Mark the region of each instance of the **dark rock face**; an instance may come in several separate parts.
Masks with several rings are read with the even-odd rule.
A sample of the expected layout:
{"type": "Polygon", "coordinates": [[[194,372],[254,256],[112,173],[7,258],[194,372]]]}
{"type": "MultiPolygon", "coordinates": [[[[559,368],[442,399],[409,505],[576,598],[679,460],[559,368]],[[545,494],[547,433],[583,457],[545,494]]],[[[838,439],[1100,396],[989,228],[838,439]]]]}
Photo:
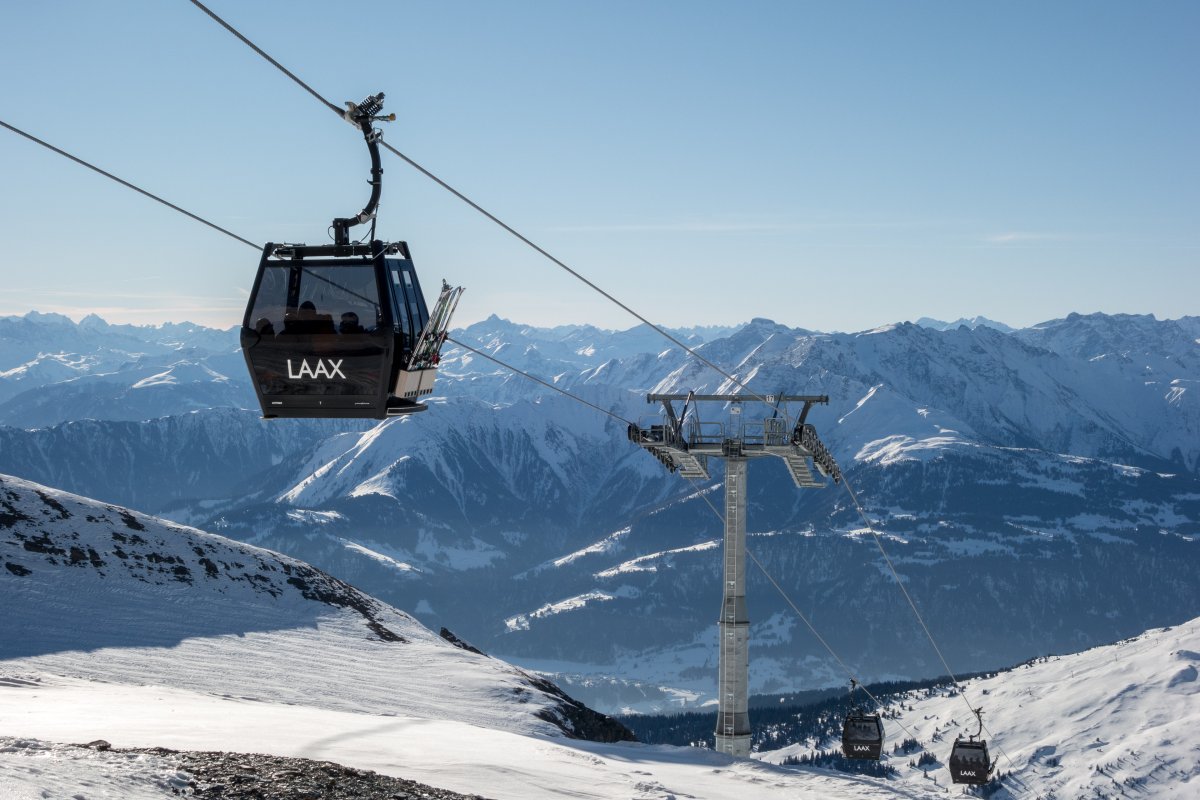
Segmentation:
{"type": "Polygon", "coordinates": [[[548,694],[558,697],[561,702],[557,708],[540,712],[537,716],[559,726],[572,738],[605,743],[625,741],[637,741],[635,734],[617,720],[607,715],[597,712],[572,698],[550,681],[530,676],[533,686],[548,694]]]}
{"type": "Polygon", "coordinates": [[[467,642],[461,639],[446,627],[441,627],[439,634],[442,638],[459,648],[481,655],[486,655],[485,653],[467,642]]]}
{"type": "MultiPolygon", "coordinates": [[[[532,686],[559,700],[557,707],[540,712],[537,716],[559,727],[569,737],[605,743],[624,741],[637,741],[636,735],[620,722],[613,718],[593,710],[568,695],[554,683],[529,673],[524,673],[532,686]]],[[[458,637],[449,629],[442,627],[438,633],[442,638],[460,648],[481,655],[487,654],[458,637]]]]}
{"type": "Polygon", "coordinates": [[[344,582],[318,570],[301,565],[291,568],[296,574],[287,579],[287,583],[297,588],[306,599],[325,603],[332,606],[349,608],[362,615],[368,626],[380,640],[395,643],[406,643],[406,639],[382,625],[377,616],[378,604],[373,600],[344,582]]]}

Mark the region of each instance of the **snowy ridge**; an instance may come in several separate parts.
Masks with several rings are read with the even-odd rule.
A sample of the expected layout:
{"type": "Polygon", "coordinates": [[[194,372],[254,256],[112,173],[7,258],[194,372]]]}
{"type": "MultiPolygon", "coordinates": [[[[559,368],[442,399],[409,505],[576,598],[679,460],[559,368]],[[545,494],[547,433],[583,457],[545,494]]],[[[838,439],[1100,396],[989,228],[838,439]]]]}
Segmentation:
{"type": "Polygon", "coordinates": [[[0,423],[22,427],[47,426],[82,418],[141,420],[203,407],[253,407],[253,399],[238,346],[236,329],[221,331],[187,323],[156,326],[110,325],[92,314],[77,324],[60,315],[31,313],[21,317],[0,317],[0,423]]]}
{"type": "Polygon", "coordinates": [[[171,686],[214,696],[296,703],[358,714],[400,713],[546,735],[574,735],[587,716],[554,687],[500,661],[452,645],[408,616],[293,558],[0,475],[0,591],[7,609],[0,624],[0,669],[6,674],[70,675],[82,680],[171,686]]]}
{"type": "MultiPolygon", "coordinates": [[[[1005,782],[1009,789],[992,797],[1116,798],[1120,797],[1193,798],[1200,769],[1200,618],[1178,626],[1150,631],[1138,637],[1076,654],[1043,658],[990,677],[963,683],[970,704],[983,707],[989,747],[999,770],[1019,778],[1005,782]]],[[[943,765],[956,735],[975,732],[975,723],[962,697],[946,689],[928,698],[923,691],[911,693],[896,707],[898,721],[887,720],[888,747],[911,734],[940,761],[929,772],[942,787],[949,782],[943,765]]],[[[777,763],[789,755],[806,753],[806,746],[790,746],[764,756],[777,763]]],[[[920,770],[903,768],[907,778],[920,778],[920,770]]]]}
{"type": "Polygon", "coordinates": [[[666,561],[672,556],[683,553],[694,553],[717,549],[722,545],[715,539],[689,546],[681,547],[641,556],[626,561],[604,570],[594,573],[596,578],[611,578],[622,574],[636,572],[657,572],[660,567],[660,562],[666,561]]]}

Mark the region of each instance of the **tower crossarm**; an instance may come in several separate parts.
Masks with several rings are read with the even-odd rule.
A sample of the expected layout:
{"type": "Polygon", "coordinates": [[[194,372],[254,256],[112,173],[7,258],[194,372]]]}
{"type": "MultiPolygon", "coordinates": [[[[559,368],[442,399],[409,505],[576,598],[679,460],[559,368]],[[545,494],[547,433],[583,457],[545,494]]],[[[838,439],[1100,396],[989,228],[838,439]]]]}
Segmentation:
{"type": "Polygon", "coordinates": [[[840,483],[842,479],[841,470],[835,460],[819,437],[814,426],[803,422],[798,422],[793,432],[792,442],[809,453],[814,465],[823,476],[831,477],[835,483],[840,483]]]}
{"type": "Polygon", "coordinates": [[[689,397],[696,401],[711,401],[730,402],[765,401],[769,404],[796,402],[828,404],[829,400],[828,395],[801,395],[769,394],[760,396],[743,394],[726,394],[706,395],[690,393],[674,394],[651,393],[647,395],[647,403],[677,401],[686,401],[689,397]]]}

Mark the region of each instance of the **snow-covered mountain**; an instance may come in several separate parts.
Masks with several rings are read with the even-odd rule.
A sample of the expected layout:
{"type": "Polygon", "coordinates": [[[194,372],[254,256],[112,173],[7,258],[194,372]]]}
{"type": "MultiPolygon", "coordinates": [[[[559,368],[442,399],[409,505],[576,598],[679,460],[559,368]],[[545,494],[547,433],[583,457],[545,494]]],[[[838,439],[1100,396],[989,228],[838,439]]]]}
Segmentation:
{"type": "Polygon", "coordinates": [[[11,364],[26,362],[48,352],[86,355],[89,369],[115,367],[138,355],[171,353],[184,349],[197,349],[210,352],[228,351],[231,342],[236,346],[236,329],[218,330],[186,322],[152,326],[111,324],[93,314],[76,323],[64,315],[34,311],[22,316],[0,316],[0,362],[7,370],[11,364]]]}
{"type": "Polygon", "coordinates": [[[616,740],[628,735],[618,724],[577,704],[548,682],[430,631],[408,615],[300,561],[268,551],[7,476],[0,476],[0,587],[6,612],[0,618],[0,669],[10,675],[31,671],[87,681],[166,686],[225,698],[263,699],[359,714],[392,714],[446,720],[530,734],[616,740]]]}
{"type": "Polygon", "coordinates": [[[85,419],[30,431],[0,426],[0,470],[50,485],[65,487],[84,495],[157,513],[173,510],[177,522],[206,517],[232,504],[239,507],[251,502],[268,487],[291,478],[296,461],[303,461],[317,444],[339,433],[369,427],[360,420],[280,420],[266,426],[258,413],[225,407],[149,419],[144,422],[85,419]]]}
{"type": "MultiPolygon", "coordinates": [[[[1009,775],[993,797],[1068,798],[1191,798],[1200,775],[1200,740],[1195,733],[1200,722],[1200,619],[1192,619],[1178,626],[1150,631],[1136,637],[1080,653],[1039,659],[989,677],[964,682],[962,695],[948,689],[931,694],[922,690],[901,698],[889,708],[896,715],[886,721],[889,742],[911,737],[937,759],[927,766],[929,779],[946,788],[945,762],[956,735],[974,734],[977,726],[969,708],[982,707],[987,741],[998,770],[1009,775]]],[[[775,763],[819,746],[830,747],[832,742],[794,744],[764,756],[775,763]]],[[[903,770],[904,778],[918,778],[922,769],[903,770]]]]}
{"type": "Polygon", "coordinates": [[[928,317],[920,317],[915,324],[925,327],[943,331],[965,326],[972,329],[982,326],[990,327],[1005,333],[1012,333],[1015,329],[1008,325],[982,316],[977,316],[969,318],[960,318],[952,322],[948,322],[928,317]]]}
{"type": "MultiPolygon", "coordinates": [[[[62,315],[32,312],[23,316],[0,317],[0,425],[22,428],[45,427],[82,419],[137,421],[213,407],[257,408],[239,346],[237,328],[221,331],[187,323],[156,326],[111,325],[92,314],[77,324],[62,315]]],[[[454,333],[512,365],[551,376],[665,349],[660,335],[644,325],[625,331],[604,330],[590,326],[531,327],[492,317],[454,333]]],[[[509,401],[528,394],[526,382],[480,357],[463,353],[444,363],[443,375],[457,384],[457,390],[495,401],[504,393],[509,401]]],[[[698,327],[673,332],[695,346],[734,330],[726,327],[698,327]]]]}
{"type": "MultiPolygon", "coordinates": [[[[612,678],[631,682],[629,705],[644,688],[658,697],[706,697],[712,690],[720,523],[700,494],[720,505],[720,469],[710,485],[692,486],[625,441],[624,424],[535,385],[462,348],[447,344],[433,410],[410,418],[332,428],[300,421],[258,422],[254,413],[217,408],[138,424],[101,420],[31,430],[0,429],[0,470],[158,512],[303,558],[414,613],[430,626],[446,625],[486,648],[574,679],[573,689],[612,678]]],[[[886,546],[957,670],[993,669],[1040,654],[1078,649],[1200,614],[1195,536],[1200,533],[1200,416],[1197,318],[1073,315],[1009,334],[985,325],[938,330],[904,323],[853,334],[819,334],[762,320],[690,341],[758,392],[827,392],[832,402],[809,415],[885,535],[886,546]]],[[[757,556],[838,650],[871,678],[927,676],[941,671],[841,488],[798,492],[778,463],[751,466],[750,542],[757,556]]],[[[552,381],[625,419],[638,420],[657,411],[645,402],[646,391],[730,391],[727,382],[642,329],[616,334],[583,327],[536,329],[494,318],[454,333],[454,338],[552,381]]],[[[761,575],[750,571],[754,690],[775,691],[841,682],[835,666],[761,575]]],[[[726,409],[699,409],[706,421],[728,421],[726,409]]],[[[169,385],[185,408],[191,384],[169,385]]]]}
{"type": "Polygon", "coordinates": [[[93,314],[77,324],[62,315],[32,312],[22,317],[0,317],[0,425],[30,428],[83,419],[140,420],[212,407],[252,407],[252,388],[247,380],[235,330],[219,331],[188,323],[153,326],[111,325],[93,314]]]}

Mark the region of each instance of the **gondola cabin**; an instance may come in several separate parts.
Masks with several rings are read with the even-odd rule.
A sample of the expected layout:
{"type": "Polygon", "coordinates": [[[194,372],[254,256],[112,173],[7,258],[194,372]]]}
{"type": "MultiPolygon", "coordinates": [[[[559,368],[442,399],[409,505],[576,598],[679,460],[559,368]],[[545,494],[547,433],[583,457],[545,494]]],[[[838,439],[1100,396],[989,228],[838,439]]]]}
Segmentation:
{"type": "Polygon", "coordinates": [[[444,286],[430,315],[406,243],[374,241],[375,213],[381,195],[380,132],[372,126],[375,121],[395,119],[395,115],[382,116],[383,92],[356,103],[348,103],[344,118],[362,133],[371,159],[371,195],[358,215],[332,220],[333,245],[265,245],[241,328],[241,346],[264,417],[382,418],[426,410],[418,399],[431,393],[442,343],[463,288],[444,286]],[[349,229],[371,221],[371,243],[350,242],[349,229]]]}
{"type": "Polygon", "coordinates": [[[992,768],[986,741],[972,738],[968,739],[959,738],[955,741],[948,764],[953,782],[961,784],[983,784],[987,782],[992,768]]]}
{"type": "Polygon", "coordinates": [[[842,751],[845,758],[878,760],[881,756],[884,738],[884,730],[880,715],[852,714],[845,719],[842,736],[842,751]]]}
{"type": "Polygon", "coordinates": [[[430,319],[426,304],[405,242],[312,246],[266,244],[241,329],[241,345],[264,417],[348,417],[381,418],[425,409],[417,400],[431,391],[438,348],[426,359],[419,354],[422,333],[430,319]]]}

